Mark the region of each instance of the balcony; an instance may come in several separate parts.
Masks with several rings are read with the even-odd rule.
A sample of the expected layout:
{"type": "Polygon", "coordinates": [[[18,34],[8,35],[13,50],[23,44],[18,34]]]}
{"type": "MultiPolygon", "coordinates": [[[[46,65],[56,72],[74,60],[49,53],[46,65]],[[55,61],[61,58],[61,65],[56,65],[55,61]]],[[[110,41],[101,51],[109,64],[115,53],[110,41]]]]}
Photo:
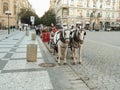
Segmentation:
{"type": "Polygon", "coordinates": [[[61,7],[64,8],[69,8],[69,5],[67,4],[62,4],[61,7]]]}

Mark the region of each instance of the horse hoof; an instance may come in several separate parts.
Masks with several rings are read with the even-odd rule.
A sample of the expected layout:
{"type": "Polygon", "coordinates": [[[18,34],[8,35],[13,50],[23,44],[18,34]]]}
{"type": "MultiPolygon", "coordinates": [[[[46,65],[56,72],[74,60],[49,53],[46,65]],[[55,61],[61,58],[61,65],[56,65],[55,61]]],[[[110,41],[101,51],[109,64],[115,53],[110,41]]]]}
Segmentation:
{"type": "Polygon", "coordinates": [[[82,64],[82,62],[78,62],[78,64],[82,64]]]}
{"type": "Polygon", "coordinates": [[[57,60],[54,61],[59,62],[57,60]]]}
{"type": "Polygon", "coordinates": [[[67,63],[64,63],[64,65],[67,65],[67,63]]]}
{"type": "Polygon", "coordinates": [[[74,65],[77,63],[73,62],[73,66],[74,65]]]}
{"type": "Polygon", "coordinates": [[[58,65],[61,65],[61,63],[58,63],[58,65]]]}

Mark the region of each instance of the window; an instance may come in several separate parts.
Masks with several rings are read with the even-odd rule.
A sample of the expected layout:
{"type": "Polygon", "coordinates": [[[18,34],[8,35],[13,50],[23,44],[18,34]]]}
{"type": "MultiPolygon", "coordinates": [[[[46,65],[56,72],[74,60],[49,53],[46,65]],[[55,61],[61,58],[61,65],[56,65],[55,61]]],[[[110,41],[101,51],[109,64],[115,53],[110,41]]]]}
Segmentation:
{"type": "Polygon", "coordinates": [[[112,8],[114,11],[115,7],[115,4],[113,2],[113,6],[112,8]]]}
{"type": "Polygon", "coordinates": [[[82,7],[82,1],[78,1],[77,4],[78,7],[82,7]]]}
{"type": "Polygon", "coordinates": [[[106,3],[106,5],[110,5],[110,0],[107,0],[106,3]]]}
{"type": "Polygon", "coordinates": [[[120,8],[120,0],[119,2],[119,10],[120,8]]]}
{"type": "Polygon", "coordinates": [[[63,12],[63,16],[65,19],[68,15],[68,9],[65,9],[64,7],[63,12]]]}
{"type": "Polygon", "coordinates": [[[87,2],[87,7],[89,7],[89,2],[87,2]]]}
{"type": "Polygon", "coordinates": [[[114,13],[112,13],[112,18],[114,18],[114,13]]]}
{"type": "Polygon", "coordinates": [[[3,13],[5,13],[5,11],[8,11],[8,4],[9,3],[5,2],[3,4],[3,13]]]}
{"type": "Polygon", "coordinates": [[[74,5],[74,0],[71,0],[71,1],[70,5],[74,5]]]}
{"type": "Polygon", "coordinates": [[[89,17],[89,11],[87,11],[87,17],[89,17]]]}
{"type": "Polygon", "coordinates": [[[74,14],[73,10],[74,11],[72,8],[70,11],[70,16],[73,16],[74,14]]]}
{"type": "Polygon", "coordinates": [[[101,17],[101,13],[98,13],[97,17],[101,17]]]}
{"type": "Polygon", "coordinates": [[[102,4],[101,2],[100,8],[102,9],[102,4]]]}
{"type": "Polygon", "coordinates": [[[80,10],[77,10],[77,12],[78,16],[82,17],[82,10],[78,9],[80,10]]]}
{"type": "Polygon", "coordinates": [[[16,5],[14,5],[14,14],[16,14],[16,5]]]}
{"type": "Polygon", "coordinates": [[[63,0],[63,4],[68,4],[68,1],[67,0],[63,0]]]}

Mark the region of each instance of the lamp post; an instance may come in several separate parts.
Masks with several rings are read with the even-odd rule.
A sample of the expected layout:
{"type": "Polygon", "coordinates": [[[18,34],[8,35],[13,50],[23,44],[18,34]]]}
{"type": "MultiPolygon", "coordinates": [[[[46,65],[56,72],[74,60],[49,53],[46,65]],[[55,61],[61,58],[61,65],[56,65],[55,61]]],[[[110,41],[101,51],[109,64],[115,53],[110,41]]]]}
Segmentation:
{"type": "Polygon", "coordinates": [[[11,15],[11,12],[9,11],[5,11],[5,14],[8,15],[8,34],[10,34],[9,27],[9,15],[11,15]]]}

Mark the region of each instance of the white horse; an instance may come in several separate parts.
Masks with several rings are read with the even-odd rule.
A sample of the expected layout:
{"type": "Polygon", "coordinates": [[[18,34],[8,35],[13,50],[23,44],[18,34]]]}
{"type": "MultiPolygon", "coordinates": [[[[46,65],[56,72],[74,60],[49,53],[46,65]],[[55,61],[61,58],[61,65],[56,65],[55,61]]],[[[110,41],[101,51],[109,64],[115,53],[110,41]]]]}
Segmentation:
{"type": "Polygon", "coordinates": [[[74,60],[73,64],[76,64],[77,63],[76,58],[76,52],[78,48],[78,55],[79,53],[78,57],[79,56],[78,60],[79,58],[79,64],[83,63],[82,62],[81,54],[83,42],[84,40],[84,38],[86,34],[85,30],[81,28],[80,30],[80,26],[79,28],[72,30],[70,36],[70,45],[72,49],[73,59],[74,60]]]}
{"type": "Polygon", "coordinates": [[[66,64],[66,57],[68,49],[68,45],[70,40],[70,30],[61,30],[63,31],[59,31],[55,32],[54,39],[53,39],[55,44],[56,44],[58,51],[58,64],[60,64],[60,61],[62,54],[61,50],[63,46],[65,48],[64,59],[64,64],[66,64]]]}

